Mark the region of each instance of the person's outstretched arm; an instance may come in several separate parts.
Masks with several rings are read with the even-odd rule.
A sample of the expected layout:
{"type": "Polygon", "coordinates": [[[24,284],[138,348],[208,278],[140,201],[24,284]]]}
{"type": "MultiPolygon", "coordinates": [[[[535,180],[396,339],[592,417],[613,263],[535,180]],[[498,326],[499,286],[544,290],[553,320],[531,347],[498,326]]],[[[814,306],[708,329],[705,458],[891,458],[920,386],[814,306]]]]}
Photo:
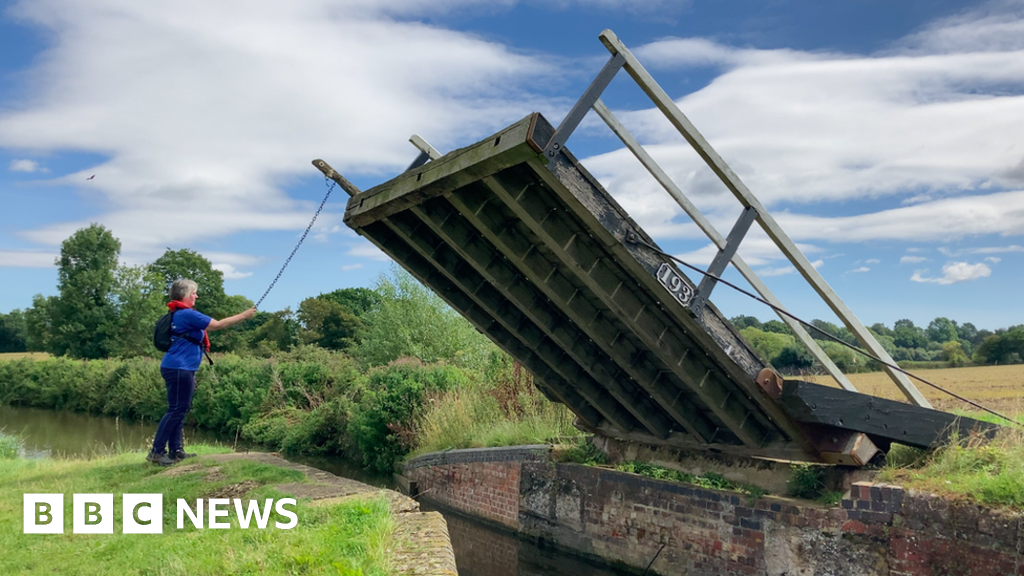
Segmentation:
{"type": "Polygon", "coordinates": [[[222,319],[212,319],[206,329],[208,331],[214,331],[224,329],[232,326],[242,321],[253,317],[256,311],[255,306],[245,311],[236,315],[222,319]]]}

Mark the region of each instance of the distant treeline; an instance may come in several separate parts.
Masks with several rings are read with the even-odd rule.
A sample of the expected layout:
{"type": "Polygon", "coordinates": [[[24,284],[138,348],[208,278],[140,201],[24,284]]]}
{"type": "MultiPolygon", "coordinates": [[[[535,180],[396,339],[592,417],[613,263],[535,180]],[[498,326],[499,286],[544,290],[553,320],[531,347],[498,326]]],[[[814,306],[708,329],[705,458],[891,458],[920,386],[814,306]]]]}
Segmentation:
{"type": "MultiPolygon", "coordinates": [[[[916,326],[910,319],[897,320],[892,328],[878,322],[867,328],[896,362],[933,362],[955,367],[971,364],[1020,364],[1024,355],[1024,324],[995,330],[977,329],[971,322],[959,323],[944,317],[937,317],[925,327],[916,326]]],[[[762,321],[752,316],[737,316],[729,320],[766,361],[770,362],[778,369],[799,370],[812,368],[815,362],[813,356],[796,339],[789,327],[779,320],[762,321]]],[[[852,372],[879,370],[878,363],[809,329],[811,335],[843,372],[852,372]]],[[[849,330],[827,321],[817,319],[810,322],[813,326],[849,344],[860,346],[849,330]]]]}
{"type": "MultiPolygon", "coordinates": [[[[78,359],[161,357],[151,343],[155,321],[167,311],[167,289],[174,280],[187,277],[198,283],[196,310],[217,319],[233,315],[253,306],[248,297],[225,294],[222,272],[213,269],[210,261],[190,249],[168,250],[149,265],[133,266],[118,265],[121,243],[103,226],[95,224],[77,231],[62,243],[58,267],[58,295],[47,297],[36,295],[30,308],[0,315],[0,352],[42,352],[78,359]]],[[[274,312],[260,311],[252,320],[211,336],[211,351],[268,358],[304,345],[348,353],[363,368],[382,365],[401,357],[413,356],[427,363],[448,359],[464,367],[479,368],[496,348],[442,301],[402,271],[397,270],[389,277],[383,277],[374,288],[345,288],[303,299],[296,312],[288,308],[274,312]]]]}

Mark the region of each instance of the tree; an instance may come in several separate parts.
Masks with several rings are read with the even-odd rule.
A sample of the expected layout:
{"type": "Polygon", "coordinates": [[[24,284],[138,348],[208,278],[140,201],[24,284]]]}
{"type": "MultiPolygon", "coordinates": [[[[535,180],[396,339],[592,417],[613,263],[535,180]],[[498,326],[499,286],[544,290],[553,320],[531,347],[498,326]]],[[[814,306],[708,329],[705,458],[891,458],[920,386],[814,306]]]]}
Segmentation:
{"type": "Polygon", "coordinates": [[[959,367],[963,366],[968,362],[968,358],[964,351],[960,342],[956,341],[948,341],[943,344],[942,357],[949,363],[950,367],[959,367]]]}
{"type": "Polygon", "coordinates": [[[352,350],[354,356],[364,364],[374,366],[385,364],[402,357],[415,357],[425,362],[445,361],[461,366],[475,368],[483,368],[495,347],[465,319],[453,310],[435,294],[420,284],[404,270],[394,268],[390,277],[382,276],[375,289],[380,298],[379,306],[361,317],[366,326],[359,335],[360,341],[352,350]]]}
{"type": "Polygon", "coordinates": [[[732,318],[728,321],[738,330],[741,330],[745,328],[752,327],[758,329],[762,329],[762,324],[756,317],[740,315],[732,318]]]}
{"type": "Polygon", "coordinates": [[[793,334],[792,330],[784,322],[774,319],[765,322],[762,324],[761,329],[767,332],[789,335],[793,334]]]}
{"type": "Polygon", "coordinates": [[[782,350],[772,361],[773,366],[779,369],[785,368],[799,370],[809,368],[814,365],[814,358],[809,351],[805,349],[802,345],[785,346],[782,350]]]}
{"type": "Polygon", "coordinates": [[[975,344],[975,339],[978,333],[978,329],[970,321],[957,326],[957,336],[959,341],[968,343],[975,344]]]}
{"type": "Polygon", "coordinates": [[[380,302],[380,295],[376,292],[367,288],[342,288],[326,294],[321,294],[318,298],[335,302],[345,307],[354,316],[359,317],[376,308],[380,302]]]}
{"type": "Polygon", "coordinates": [[[25,314],[20,309],[16,309],[7,314],[0,314],[0,352],[23,352],[27,351],[27,328],[25,314]]]}
{"type": "Polygon", "coordinates": [[[167,310],[164,306],[164,289],[163,278],[146,266],[119,266],[115,274],[115,280],[110,299],[110,307],[114,321],[108,324],[105,336],[107,337],[106,349],[111,356],[123,357],[144,356],[156,356],[158,352],[153,345],[153,327],[157,321],[167,310]]]}
{"type": "Polygon", "coordinates": [[[952,341],[958,341],[958,336],[957,327],[955,323],[947,318],[943,317],[938,317],[930,322],[926,331],[929,340],[940,344],[952,341]]]}
{"type": "Polygon", "coordinates": [[[228,311],[228,298],[223,287],[223,273],[212,268],[211,262],[193,250],[185,249],[175,251],[169,249],[149,266],[151,270],[160,275],[165,285],[165,291],[169,291],[171,284],[178,279],[186,278],[197,282],[200,297],[195,304],[195,310],[212,317],[220,319],[231,315],[228,311]]]}
{"type": "Polygon", "coordinates": [[[796,342],[794,336],[768,332],[753,327],[749,327],[740,331],[741,335],[748,341],[764,362],[774,362],[774,359],[787,347],[796,347],[796,342]]]}
{"type": "Polygon", "coordinates": [[[349,309],[335,301],[321,296],[304,299],[299,307],[298,318],[303,327],[299,337],[303,342],[316,344],[324,348],[339,350],[350,347],[355,341],[358,331],[362,328],[363,324],[358,317],[351,313],[349,309]]]}
{"type": "Polygon", "coordinates": [[[898,347],[907,348],[922,348],[927,347],[928,339],[923,330],[915,326],[908,320],[909,325],[906,324],[900,325],[901,320],[897,322],[897,327],[893,330],[894,342],[898,347]]]}
{"type": "Polygon", "coordinates": [[[109,324],[116,321],[111,304],[111,297],[121,244],[103,225],[93,224],[88,227],[78,230],[62,243],[60,255],[57,260],[59,297],[52,302],[48,301],[47,310],[50,316],[49,351],[55,354],[90,359],[106,357],[108,340],[103,336],[110,330],[109,324]]]}
{"type": "Polygon", "coordinates": [[[893,331],[886,327],[883,323],[879,322],[874,324],[869,329],[877,335],[882,336],[893,336],[893,331]]]}

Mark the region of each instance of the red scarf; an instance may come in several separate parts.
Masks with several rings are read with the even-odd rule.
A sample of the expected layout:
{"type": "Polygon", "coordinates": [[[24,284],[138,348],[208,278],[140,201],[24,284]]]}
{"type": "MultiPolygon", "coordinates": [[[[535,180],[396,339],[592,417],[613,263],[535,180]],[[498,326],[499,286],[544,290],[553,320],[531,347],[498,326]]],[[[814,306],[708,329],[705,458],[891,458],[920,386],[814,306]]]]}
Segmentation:
{"type": "MultiPolygon", "coordinates": [[[[190,309],[191,307],[181,301],[177,300],[171,300],[167,305],[170,310],[173,311],[184,309],[190,309]]],[[[206,352],[209,352],[210,348],[210,343],[207,332],[203,330],[203,341],[202,343],[206,352]]]]}

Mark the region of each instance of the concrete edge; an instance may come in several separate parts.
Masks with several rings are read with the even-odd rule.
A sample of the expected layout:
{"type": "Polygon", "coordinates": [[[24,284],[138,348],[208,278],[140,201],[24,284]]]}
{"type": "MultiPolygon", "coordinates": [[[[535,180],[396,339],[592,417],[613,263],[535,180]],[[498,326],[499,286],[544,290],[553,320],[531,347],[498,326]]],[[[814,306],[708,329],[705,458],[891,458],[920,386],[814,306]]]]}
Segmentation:
{"type": "Polygon", "coordinates": [[[525,445],[521,446],[485,448],[461,449],[428,453],[411,459],[404,464],[403,470],[410,470],[426,466],[433,466],[485,462],[546,462],[550,459],[551,445],[525,445]]]}

